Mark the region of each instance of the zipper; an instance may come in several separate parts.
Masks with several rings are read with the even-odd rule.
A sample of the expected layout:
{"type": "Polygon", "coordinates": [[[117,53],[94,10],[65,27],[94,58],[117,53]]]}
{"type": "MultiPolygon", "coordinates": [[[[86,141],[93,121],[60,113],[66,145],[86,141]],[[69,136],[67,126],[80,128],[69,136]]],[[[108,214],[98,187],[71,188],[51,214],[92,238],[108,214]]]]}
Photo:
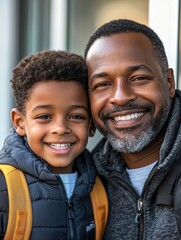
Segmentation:
{"type": "Polygon", "coordinates": [[[151,170],[153,171],[151,171],[149,176],[145,183],[140,197],[137,201],[137,213],[135,217],[135,224],[136,222],[139,226],[138,236],[138,240],[142,240],[143,238],[144,221],[143,218],[143,198],[145,191],[148,186],[150,181],[153,177],[156,172],[157,172],[158,168],[159,167],[156,167],[151,170]]]}
{"type": "Polygon", "coordinates": [[[135,217],[135,223],[138,224],[139,229],[138,232],[138,240],[144,239],[143,238],[143,230],[144,226],[143,217],[143,203],[142,199],[138,199],[137,204],[137,213],[135,217]]]}
{"type": "MultiPolygon", "coordinates": [[[[132,193],[135,198],[137,202],[137,212],[135,218],[135,222],[138,226],[138,240],[142,240],[143,238],[144,221],[143,220],[143,198],[145,190],[147,187],[151,179],[158,169],[158,167],[155,167],[151,172],[149,177],[146,181],[141,195],[140,198],[137,193],[131,185],[127,182],[122,179],[121,180],[117,177],[116,176],[112,176],[111,180],[115,181],[119,183],[130,192],[132,193]]],[[[107,178],[108,181],[110,181],[110,178],[107,178]]]]}
{"type": "Polygon", "coordinates": [[[141,222],[142,217],[143,205],[143,201],[140,199],[138,199],[137,204],[137,213],[135,217],[135,223],[140,224],[141,222]]]}
{"type": "Polygon", "coordinates": [[[60,180],[61,185],[63,192],[65,201],[67,206],[68,216],[68,222],[67,226],[68,232],[68,238],[66,239],[71,240],[75,240],[77,239],[76,236],[75,232],[74,219],[73,207],[71,199],[72,199],[72,196],[69,200],[67,197],[66,191],[63,183],[60,177],[58,175],[58,177],[60,180]]]}
{"type": "MultiPolygon", "coordinates": [[[[142,219],[143,212],[143,202],[141,198],[140,199],[137,193],[131,185],[127,182],[122,179],[122,180],[115,176],[114,177],[113,175],[111,179],[113,183],[114,180],[119,183],[130,192],[132,193],[134,197],[137,202],[137,212],[135,218],[135,222],[138,226],[138,238],[136,239],[140,240],[142,239],[143,229],[143,217],[142,219]]],[[[108,179],[107,177],[108,181],[110,181],[109,177],[108,179]]]]}
{"type": "Polygon", "coordinates": [[[72,210],[73,208],[70,200],[67,201],[68,205],[68,239],[71,240],[75,240],[76,238],[75,232],[74,229],[75,229],[74,224],[74,214],[72,210]]]}

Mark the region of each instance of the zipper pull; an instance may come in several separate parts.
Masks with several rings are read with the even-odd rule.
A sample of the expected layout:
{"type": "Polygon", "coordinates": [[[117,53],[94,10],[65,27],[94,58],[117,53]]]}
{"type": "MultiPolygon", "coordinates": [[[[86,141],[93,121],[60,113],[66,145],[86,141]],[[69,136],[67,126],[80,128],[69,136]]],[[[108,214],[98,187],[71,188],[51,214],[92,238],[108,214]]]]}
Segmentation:
{"type": "Polygon", "coordinates": [[[135,223],[139,224],[141,222],[141,218],[142,214],[143,203],[141,199],[139,199],[137,203],[137,213],[135,219],[135,223]]]}

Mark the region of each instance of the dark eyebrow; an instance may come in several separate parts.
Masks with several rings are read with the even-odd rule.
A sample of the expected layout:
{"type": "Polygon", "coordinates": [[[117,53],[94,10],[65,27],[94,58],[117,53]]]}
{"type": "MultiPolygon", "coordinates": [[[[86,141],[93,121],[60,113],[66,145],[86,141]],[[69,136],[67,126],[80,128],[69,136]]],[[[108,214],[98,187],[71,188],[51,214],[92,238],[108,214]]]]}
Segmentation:
{"type": "MultiPolygon", "coordinates": [[[[34,107],[32,111],[35,112],[36,110],[43,109],[51,109],[54,107],[51,105],[38,105],[34,107]]],[[[88,112],[89,112],[89,108],[83,105],[72,105],[71,108],[74,109],[82,108],[86,110],[88,112]]]]}
{"type": "Polygon", "coordinates": [[[73,109],[82,108],[86,110],[88,112],[89,112],[89,108],[83,105],[72,105],[71,108],[73,109]]]}
{"type": "Polygon", "coordinates": [[[109,75],[105,72],[100,72],[102,73],[97,73],[93,75],[90,79],[91,82],[98,78],[103,78],[108,76],[109,75]]]}
{"type": "Polygon", "coordinates": [[[32,111],[35,112],[36,110],[43,109],[50,109],[53,107],[50,105],[36,105],[33,109],[32,111]]]}
{"type": "Polygon", "coordinates": [[[143,70],[142,69],[147,71],[151,73],[153,73],[151,69],[145,65],[143,64],[139,65],[137,65],[128,67],[128,70],[132,72],[139,70],[143,70]]]}

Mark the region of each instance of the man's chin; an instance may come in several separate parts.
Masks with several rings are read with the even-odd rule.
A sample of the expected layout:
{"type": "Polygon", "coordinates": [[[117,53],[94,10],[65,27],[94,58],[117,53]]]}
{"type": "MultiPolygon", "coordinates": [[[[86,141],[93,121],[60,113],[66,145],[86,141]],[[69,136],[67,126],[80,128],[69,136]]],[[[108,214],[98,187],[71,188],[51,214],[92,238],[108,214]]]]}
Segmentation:
{"type": "Polygon", "coordinates": [[[130,132],[119,134],[120,133],[116,134],[110,133],[106,136],[109,142],[113,148],[119,152],[123,152],[128,153],[138,152],[145,148],[152,140],[154,136],[153,131],[152,132],[150,128],[150,131],[142,131],[141,134],[135,134],[135,132],[130,132]]]}

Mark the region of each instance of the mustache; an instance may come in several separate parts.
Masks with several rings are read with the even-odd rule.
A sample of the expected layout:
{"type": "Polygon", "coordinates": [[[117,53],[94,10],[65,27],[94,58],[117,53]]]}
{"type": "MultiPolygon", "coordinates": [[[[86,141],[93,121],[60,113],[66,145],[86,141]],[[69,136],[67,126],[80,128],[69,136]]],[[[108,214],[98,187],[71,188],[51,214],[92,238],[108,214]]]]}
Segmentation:
{"type": "Polygon", "coordinates": [[[139,109],[146,111],[144,112],[149,112],[153,110],[154,107],[153,104],[143,104],[145,105],[140,104],[136,104],[131,102],[127,102],[124,106],[116,105],[111,109],[103,114],[102,117],[103,121],[107,120],[110,116],[111,114],[123,111],[138,109],[141,110],[139,109]]]}

